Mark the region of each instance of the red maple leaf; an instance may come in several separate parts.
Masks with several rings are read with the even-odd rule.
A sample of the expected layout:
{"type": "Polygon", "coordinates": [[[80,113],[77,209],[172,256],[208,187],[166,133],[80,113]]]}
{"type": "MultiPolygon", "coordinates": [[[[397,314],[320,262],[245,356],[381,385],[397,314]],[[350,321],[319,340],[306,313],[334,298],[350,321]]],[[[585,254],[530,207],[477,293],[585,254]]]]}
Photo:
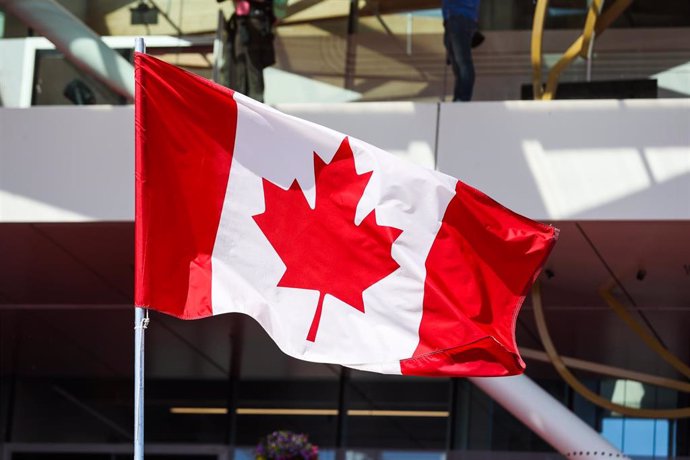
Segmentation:
{"type": "Polygon", "coordinates": [[[325,294],[328,293],[364,313],[363,291],[386,276],[400,266],[391,258],[391,246],[402,231],[394,227],[380,226],[376,223],[375,210],[369,213],[358,226],[354,223],[357,205],[371,176],[371,172],[358,175],[355,169],[354,156],[346,137],[329,164],[324,163],[314,151],[314,167],[316,187],[315,209],[311,209],[296,179],[287,191],[265,179],[263,185],[266,208],[264,213],[254,216],[255,221],[287,267],[277,286],[319,290],[320,294],[316,311],[306,339],[314,342],[318,330],[325,294]]]}

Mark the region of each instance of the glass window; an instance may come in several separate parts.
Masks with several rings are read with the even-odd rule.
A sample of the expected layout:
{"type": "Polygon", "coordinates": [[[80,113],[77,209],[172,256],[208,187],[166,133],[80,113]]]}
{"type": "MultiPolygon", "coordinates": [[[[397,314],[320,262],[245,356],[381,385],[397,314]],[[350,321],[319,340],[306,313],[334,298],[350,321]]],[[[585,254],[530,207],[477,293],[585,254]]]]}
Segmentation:
{"type": "MultiPolygon", "coordinates": [[[[61,52],[54,50],[37,50],[36,55],[36,62],[35,66],[32,105],[82,105],[105,104],[114,105],[127,103],[126,99],[112,91],[107,86],[79,69],[66,59],[61,52]]],[[[130,50],[123,50],[119,53],[128,59],[130,50]]]]}
{"type": "Polygon", "coordinates": [[[669,453],[669,421],[662,419],[645,419],[609,417],[603,419],[602,424],[602,435],[615,446],[620,449],[627,455],[653,456],[667,457],[669,453]]]}

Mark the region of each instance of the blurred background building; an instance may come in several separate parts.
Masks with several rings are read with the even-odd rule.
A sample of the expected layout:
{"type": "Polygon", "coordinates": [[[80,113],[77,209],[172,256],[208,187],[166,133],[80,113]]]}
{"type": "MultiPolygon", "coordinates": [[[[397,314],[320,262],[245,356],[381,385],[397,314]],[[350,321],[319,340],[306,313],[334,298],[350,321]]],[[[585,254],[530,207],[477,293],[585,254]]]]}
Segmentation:
{"type": "MultiPolygon", "coordinates": [[[[474,52],[476,79],[473,103],[449,103],[453,77],[445,58],[439,0],[288,0],[276,30],[277,63],[266,70],[266,102],[286,112],[345,132],[426,167],[439,169],[478,188],[517,212],[561,228],[560,240],[540,280],[546,322],[555,346],[579,381],[605,399],[637,409],[681,409],[690,406],[690,120],[690,3],[686,0],[633,0],[561,73],[553,101],[530,101],[569,46],[584,32],[591,3],[584,1],[483,0],[479,24],[485,40],[474,52]],[[535,54],[535,10],[544,7],[542,52],[535,54]]],[[[2,460],[122,459],[131,457],[132,430],[133,166],[132,50],[135,36],[146,36],[148,53],[206,77],[223,82],[223,32],[218,22],[232,13],[232,3],[209,0],[0,0],[0,436],[2,460]]],[[[345,452],[348,459],[560,459],[556,450],[468,380],[384,376],[298,361],[283,355],[253,320],[233,314],[189,323],[153,313],[147,334],[146,429],[148,459],[247,459],[260,437],[278,428],[307,433],[327,460],[345,452]]],[[[624,453],[635,458],[690,458],[689,417],[623,415],[588,402],[555,371],[540,336],[530,295],[517,321],[517,337],[528,366],[526,374],[624,453]]],[[[605,2],[601,14],[621,3],[605,2]]]]}

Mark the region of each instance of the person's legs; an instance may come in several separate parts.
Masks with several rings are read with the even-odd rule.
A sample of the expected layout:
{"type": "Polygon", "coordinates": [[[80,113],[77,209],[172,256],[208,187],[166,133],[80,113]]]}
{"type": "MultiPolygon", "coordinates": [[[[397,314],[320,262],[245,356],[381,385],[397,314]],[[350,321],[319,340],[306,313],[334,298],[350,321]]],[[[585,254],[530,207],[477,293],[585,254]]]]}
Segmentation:
{"type": "Polygon", "coordinates": [[[238,18],[238,24],[236,33],[233,42],[231,69],[230,87],[235,90],[243,94],[247,95],[249,91],[249,85],[247,75],[248,47],[249,39],[249,33],[247,29],[246,18],[238,18]]]}
{"type": "Polygon", "coordinates": [[[265,86],[263,72],[265,65],[267,46],[272,48],[272,38],[265,33],[265,17],[250,17],[250,42],[247,51],[247,69],[248,91],[247,95],[258,101],[263,102],[265,86]]]}
{"type": "Polygon", "coordinates": [[[261,56],[260,51],[253,47],[248,51],[247,68],[247,80],[248,96],[260,102],[264,102],[264,91],[265,87],[263,75],[263,68],[261,65],[261,56]]]}
{"type": "Polygon", "coordinates": [[[263,60],[263,38],[258,31],[255,18],[238,18],[238,28],[234,42],[233,57],[231,71],[230,87],[235,90],[258,101],[263,102],[264,95],[263,60]]]}
{"type": "Polygon", "coordinates": [[[472,38],[477,28],[476,23],[469,18],[461,15],[456,15],[451,17],[445,22],[446,28],[445,41],[450,54],[453,70],[456,78],[454,90],[454,101],[467,101],[471,100],[475,78],[475,74],[471,51],[472,38]]]}
{"type": "Polygon", "coordinates": [[[444,45],[446,49],[446,64],[450,64],[453,73],[454,79],[454,85],[453,98],[454,102],[458,93],[458,83],[460,78],[459,71],[454,54],[454,49],[452,43],[451,36],[452,32],[450,31],[451,26],[449,22],[444,20],[444,45]]]}

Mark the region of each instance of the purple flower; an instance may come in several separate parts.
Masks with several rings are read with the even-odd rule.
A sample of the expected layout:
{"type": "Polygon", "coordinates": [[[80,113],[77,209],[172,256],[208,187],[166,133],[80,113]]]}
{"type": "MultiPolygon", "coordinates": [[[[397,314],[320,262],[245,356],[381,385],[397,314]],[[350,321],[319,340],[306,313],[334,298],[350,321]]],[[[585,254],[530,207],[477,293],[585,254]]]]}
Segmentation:
{"type": "Polygon", "coordinates": [[[275,431],[262,438],[255,449],[255,455],[257,459],[266,460],[318,460],[318,447],[310,443],[307,435],[299,433],[294,433],[290,431],[275,431]]]}

